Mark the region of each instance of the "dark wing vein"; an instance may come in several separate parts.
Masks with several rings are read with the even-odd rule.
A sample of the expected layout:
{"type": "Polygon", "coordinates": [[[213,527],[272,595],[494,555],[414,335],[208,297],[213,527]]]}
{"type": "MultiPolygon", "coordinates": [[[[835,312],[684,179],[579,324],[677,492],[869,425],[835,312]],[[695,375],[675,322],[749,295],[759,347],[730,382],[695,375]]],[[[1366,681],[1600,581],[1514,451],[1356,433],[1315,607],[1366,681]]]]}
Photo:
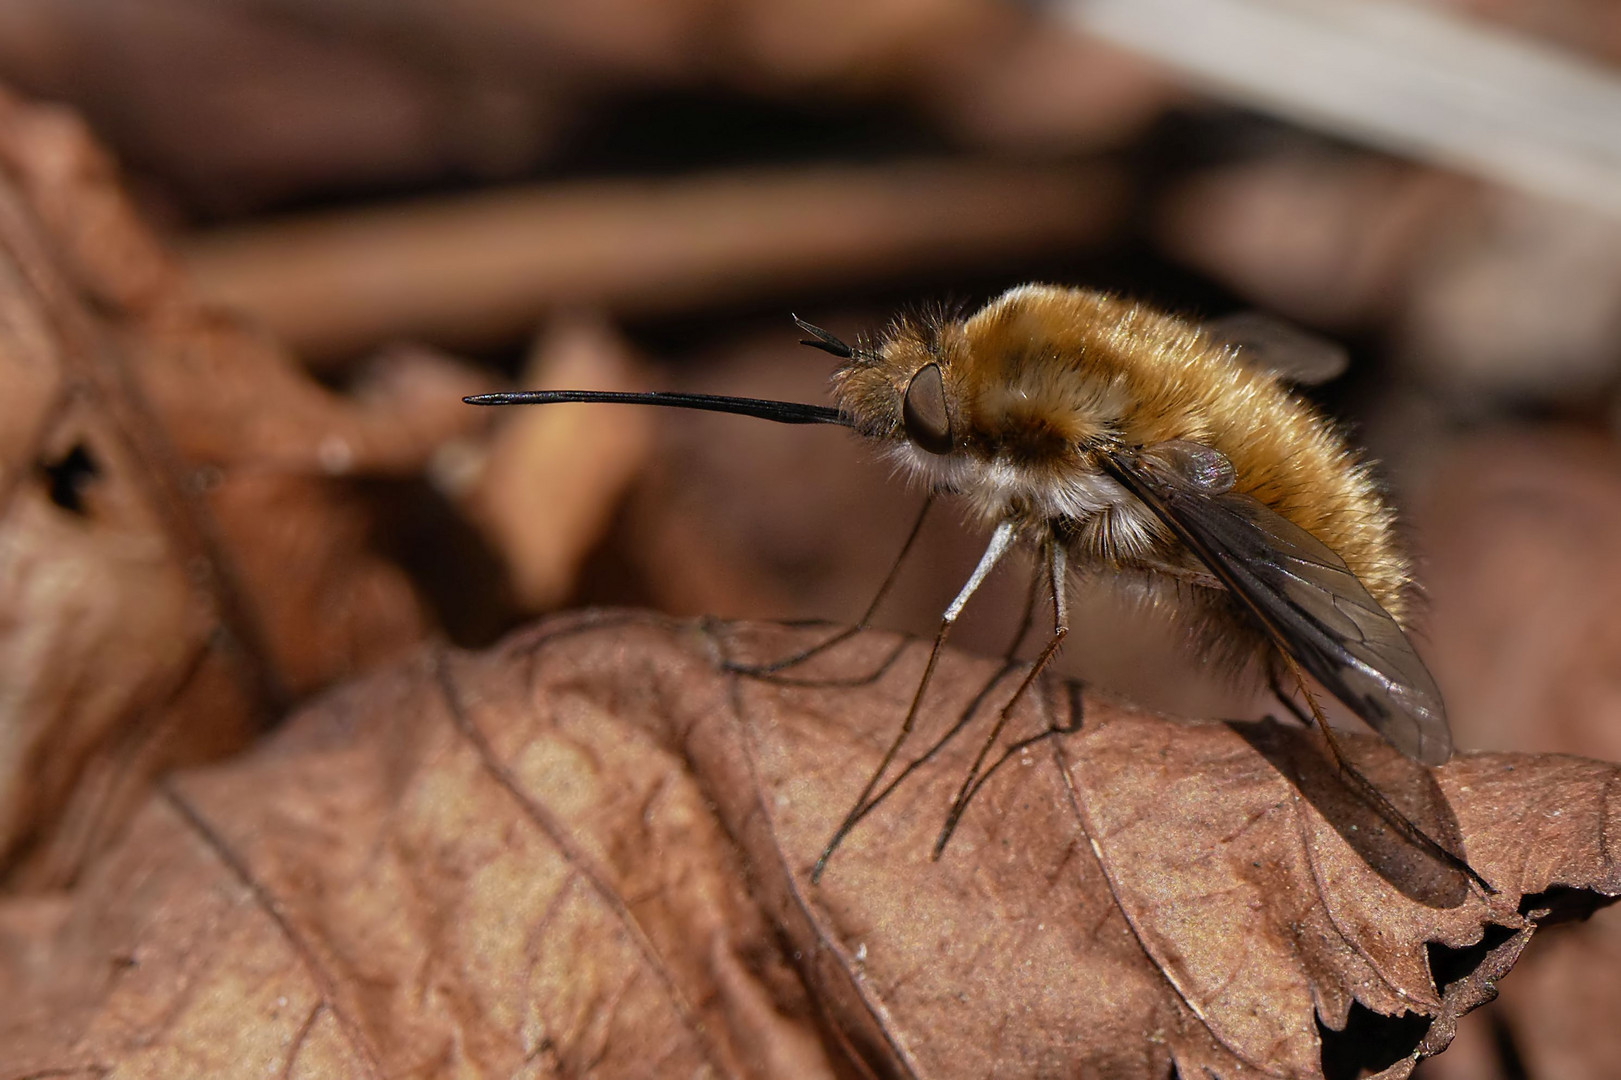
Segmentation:
{"type": "Polygon", "coordinates": [[[1145,459],[1120,455],[1105,458],[1107,471],[1144,502],[1256,617],[1275,644],[1406,756],[1430,766],[1446,762],[1453,750],[1439,689],[1397,621],[1377,602],[1339,556],[1317,538],[1252,497],[1233,493],[1214,495],[1201,491],[1145,459]]]}

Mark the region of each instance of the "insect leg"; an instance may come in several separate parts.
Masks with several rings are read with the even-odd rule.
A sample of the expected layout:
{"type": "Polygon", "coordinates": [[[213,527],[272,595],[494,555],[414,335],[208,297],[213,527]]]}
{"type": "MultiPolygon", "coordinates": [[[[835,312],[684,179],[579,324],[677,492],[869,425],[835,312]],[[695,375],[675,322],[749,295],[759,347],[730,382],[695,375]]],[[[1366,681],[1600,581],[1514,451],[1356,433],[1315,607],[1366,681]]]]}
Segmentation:
{"type": "Polygon", "coordinates": [[[1279,702],[1302,726],[1309,728],[1313,726],[1314,720],[1306,711],[1302,709],[1282,684],[1277,667],[1269,662],[1266,666],[1269,688],[1279,702]]]}
{"type": "Polygon", "coordinates": [[[1495,895],[1498,891],[1463,859],[1440,844],[1413,822],[1352,764],[1305,680],[1305,675],[1294,658],[1280,651],[1282,657],[1295,676],[1299,688],[1343,779],[1374,810],[1407,839],[1448,867],[1466,876],[1488,895],[1495,895]]]}
{"type": "MultiPolygon", "coordinates": [[[[750,665],[727,662],[727,671],[752,677],[766,678],[806,662],[867,629],[897,579],[902,566],[920,534],[935,497],[932,492],[926,496],[908,535],[878,590],[857,623],[806,649],[768,664],[750,665]]],[[[897,660],[907,643],[903,639],[873,672],[851,680],[815,680],[771,679],[775,684],[818,687],[840,686],[851,687],[867,685],[878,680],[897,660]]]]}
{"type": "Polygon", "coordinates": [[[929,761],[971,722],[992,692],[1019,665],[1016,657],[1034,623],[1035,606],[1045,566],[1044,553],[1034,567],[1016,635],[1006,651],[1002,662],[980,688],[950,728],[942,734],[927,748],[873,794],[861,811],[862,818],[872,812],[918,769],[929,761]]]}
{"type": "MultiPolygon", "coordinates": [[[[1003,708],[951,803],[947,818],[932,853],[934,860],[939,858],[967,807],[973,793],[977,792],[984,779],[1007,759],[1007,753],[1002,756],[982,775],[981,770],[990,752],[1002,734],[1017,704],[1056,654],[1068,632],[1067,577],[1067,554],[1063,544],[1054,539],[1043,546],[1053,598],[1054,628],[1053,635],[1003,708]]],[[[1054,732],[1048,731],[1037,738],[1043,738],[1054,732]]]]}
{"type": "Polygon", "coordinates": [[[914,727],[921,704],[950,632],[968,601],[983,583],[1011,545],[1016,533],[1013,521],[1004,521],[997,526],[985,551],[970,577],[943,615],[922,676],[900,730],[855,801],[854,805],[828,842],[814,866],[811,876],[812,883],[817,882],[836,848],[869,808],[869,799],[914,727]]]}

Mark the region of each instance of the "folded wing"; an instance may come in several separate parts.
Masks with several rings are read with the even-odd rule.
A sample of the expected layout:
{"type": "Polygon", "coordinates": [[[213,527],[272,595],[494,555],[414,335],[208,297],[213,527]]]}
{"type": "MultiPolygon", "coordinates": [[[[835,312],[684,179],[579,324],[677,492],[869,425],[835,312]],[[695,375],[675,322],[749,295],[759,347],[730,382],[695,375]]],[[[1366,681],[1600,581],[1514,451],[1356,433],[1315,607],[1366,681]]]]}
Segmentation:
{"type": "Polygon", "coordinates": [[[1452,742],[1439,689],[1398,623],[1375,599],[1336,553],[1308,532],[1250,496],[1214,489],[1207,483],[1209,447],[1194,447],[1194,454],[1178,448],[1174,451],[1115,455],[1105,461],[1110,473],[1148,506],[1254,615],[1275,644],[1405,755],[1429,766],[1443,763],[1451,756],[1452,742]],[[1184,461],[1203,471],[1185,476],[1184,461]]]}

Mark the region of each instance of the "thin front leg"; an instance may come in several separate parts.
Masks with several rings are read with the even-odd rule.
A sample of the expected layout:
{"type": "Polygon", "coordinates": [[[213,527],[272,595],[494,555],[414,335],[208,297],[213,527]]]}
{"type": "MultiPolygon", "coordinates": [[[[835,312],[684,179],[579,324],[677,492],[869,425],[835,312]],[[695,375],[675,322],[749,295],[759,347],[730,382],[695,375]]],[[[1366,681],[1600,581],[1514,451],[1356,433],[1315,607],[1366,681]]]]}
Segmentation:
{"type": "Polygon", "coordinates": [[[870,797],[862,812],[863,816],[871,813],[920,768],[930,761],[972,721],[993,691],[1018,666],[1017,655],[1034,624],[1035,607],[1046,565],[1044,548],[1032,572],[1016,633],[999,667],[985,682],[949,729],[943,733],[924,751],[908,763],[870,797]]]}
{"type": "Polygon", "coordinates": [[[973,573],[944,613],[923,673],[900,730],[842,822],[828,842],[814,866],[811,876],[812,883],[818,882],[833,853],[848,833],[867,811],[870,798],[913,729],[924,697],[950,632],[969,600],[983,583],[1011,545],[1015,535],[1015,526],[1010,520],[999,524],[973,573]]]}
{"type": "MultiPolygon", "coordinates": [[[[1055,655],[1068,633],[1067,582],[1067,552],[1061,543],[1055,538],[1044,546],[1053,598],[1054,626],[1053,635],[999,714],[996,722],[980,749],[969,771],[952,800],[947,819],[933,849],[932,858],[939,859],[973,795],[982,784],[981,770],[992,749],[1001,736],[1016,706],[1055,655]]],[[[1007,759],[1005,755],[996,762],[994,769],[1007,759]]]]}
{"type": "Polygon", "coordinates": [[[1269,662],[1267,667],[1269,686],[1271,691],[1280,704],[1303,726],[1309,729],[1315,724],[1313,718],[1297,704],[1283,686],[1277,667],[1269,662]]]}
{"type": "MultiPolygon", "coordinates": [[[[764,678],[804,663],[868,628],[878,609],[891,590],[908,555],[919,536],[934,499],[932,491],[925,498],[906,540],[875,595],[858,622],[815,645],[772,663],[762,665],[726,664],[728,671],[749,676],[764,678]]],[[[904,646],[903,641],[874,672],[857,680],[835,683],[839,685],[859,686],[875,681],[895,662],[904,646]]],[[[811,686],[834,685],[834,681],[805,681],[794,684],[811,686]]],[[[794,680],[773,680],[782,683],[794,683],[794,680]]]]}

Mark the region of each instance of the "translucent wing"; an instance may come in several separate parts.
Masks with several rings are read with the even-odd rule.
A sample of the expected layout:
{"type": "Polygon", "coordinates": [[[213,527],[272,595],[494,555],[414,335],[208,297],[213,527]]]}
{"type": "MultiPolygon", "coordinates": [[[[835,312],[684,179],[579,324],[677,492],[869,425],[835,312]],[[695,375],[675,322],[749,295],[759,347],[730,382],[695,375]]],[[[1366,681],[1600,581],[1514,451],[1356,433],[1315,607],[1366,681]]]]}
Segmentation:
{"type": "Polygon", "coordinates": [[[1377,602],[1339,556],[1318,539],[1255,499],[1208,483],[1209,455],[1220,455],[1207,447],[1178,443],[1105,459],[1110,473],[1144,502],[1258,619],[1274,643],[1406,756],[1428,765],[1444,763],[1452,754],[1451,738],[1438,688],[1396,620],[1377,602]]]}
{"type": "Polygon", "coordinates": [[[1235,348],[1238,359],[1249,366],[1271,373],[1286,381],[1301,385],[1317,385],[1331,380],[1344,373],[1349,365],[1349,357],[1342,345],[1277,318],[1257,311],[1245,311],[1205,322],[1200,327],[1214,343],[1235,348]]]}

